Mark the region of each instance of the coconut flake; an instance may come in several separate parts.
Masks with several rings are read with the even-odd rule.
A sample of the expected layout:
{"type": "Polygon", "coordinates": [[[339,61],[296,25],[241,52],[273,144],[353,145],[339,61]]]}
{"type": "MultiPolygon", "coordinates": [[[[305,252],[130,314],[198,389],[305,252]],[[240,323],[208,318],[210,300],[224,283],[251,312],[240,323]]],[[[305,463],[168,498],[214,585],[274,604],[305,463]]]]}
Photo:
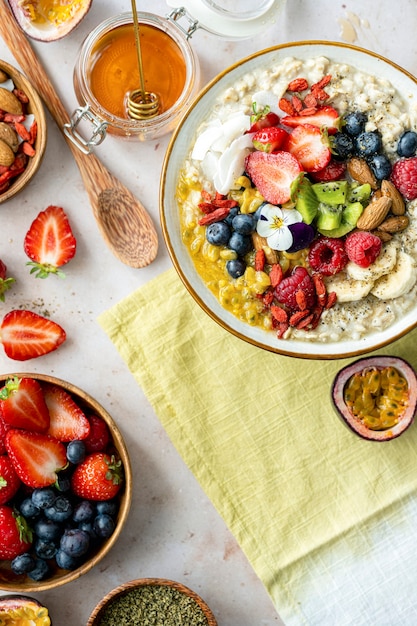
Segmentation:
{"type": "Polygon", "coordinates": [[[272,113],[281,114],[281,111],[278,105],[279,98],[275,94],[270,91],[259,91],[254,93],[252,97],[252,102],[255,103],[258,111],[262,110],[266,105],[272,113]]]}
{"type": "Polygon", "coordinates": [[[234,140],[221,156],[218,162],[217,171],[214,177],[214,184],[217,191],[222,194],[226,194],[231,188],[235,180],[244,172],[245,166],[245,159],[253,147],[252,140],[252,134],[244,134],[234,140]]]}

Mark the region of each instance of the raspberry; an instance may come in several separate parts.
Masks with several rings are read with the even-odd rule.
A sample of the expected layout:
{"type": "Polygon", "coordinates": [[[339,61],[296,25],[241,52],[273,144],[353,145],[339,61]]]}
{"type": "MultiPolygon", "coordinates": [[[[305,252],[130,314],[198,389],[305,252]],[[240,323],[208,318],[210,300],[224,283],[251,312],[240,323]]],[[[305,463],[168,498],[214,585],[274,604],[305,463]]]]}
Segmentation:
{"type": "Polygon", "coordinates": [[[343,241],[340,239],[326,237],[322,237],[318,239],[311,245],[308,258],[310,266],[314,270],[319,272],[323,275],[328,276],[333,275],[339,272],[344,268],[348,261],[348,257],[346,253],[343,241]]]}
{"type": "Polygon", "coordinates": [[[367,231],[357,231],[348,235],[345,242],[345,249],[349,260],[353,262],[361,267],[366,268],[374,262],[381,252],[382,242],[378,237],[367,231]]]}
{"type": "Polygon", "coordinates": [[[402,195],[409,201],[413,200],[417,198],[417,157],[398,160],[393,166],[391,174],[391,181],[402,195]]]}
{"type": "Polygon", "coordinates": [[[297,265],[292,272],[291,275],[283,279],[277,286],[275,290],[275,296],[279,302],[285,305],[290,309],[294,311],[299,308],[297,302],[296,295],[297,291],[301,290],[304,293],[306,301],[306,309],[310,309],[314,306],[316,298],[314,284],[306,268],[297,265]]]}

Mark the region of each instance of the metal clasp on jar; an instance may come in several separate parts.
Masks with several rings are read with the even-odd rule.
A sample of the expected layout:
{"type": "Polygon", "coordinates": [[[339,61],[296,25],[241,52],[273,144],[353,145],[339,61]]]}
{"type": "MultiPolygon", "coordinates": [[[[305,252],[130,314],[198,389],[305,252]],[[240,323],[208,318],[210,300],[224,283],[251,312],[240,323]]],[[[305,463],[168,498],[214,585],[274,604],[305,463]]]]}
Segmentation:
{"type": "Polygon", "coordinates": [[[199,22],[193,19],[191,15],[182,7],[175,9],[167,16],[167,19],[173,21],[177,26],[185,35],[187,40],[190,39],[199,27],[199,22]],[[188,23],[188,29],[186,29],[178,22],[183,16],[188,23]]]}
{"type": "Polygon", "coordinates": [[[108,123],[98,119],[94,115],[90,110],[89,104],[85,106],[77,108],[74,112],[69,123],[64,124],[64,134],[85,154],[90,154],[95,146],[97,146],[105,140],[108,123]],[[93,127],[93,133],[89,139],[85,139],[78,130],[78,126],[83,121],[88,121],[93,127]]]}

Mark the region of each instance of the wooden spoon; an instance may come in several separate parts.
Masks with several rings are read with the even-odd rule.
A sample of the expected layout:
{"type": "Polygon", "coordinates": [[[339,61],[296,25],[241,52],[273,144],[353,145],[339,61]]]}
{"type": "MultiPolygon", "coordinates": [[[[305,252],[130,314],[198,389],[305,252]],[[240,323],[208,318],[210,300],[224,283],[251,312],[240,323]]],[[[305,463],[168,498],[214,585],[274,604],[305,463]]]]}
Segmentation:
{"type": "Polygon", "coordinates": [[[66,140],[78,166],[100,231],[106,243],[117,258],[127,265],[137,268],[148,266],[155,258],[158,250],[158,237],[152,220],[144,207],[123,184],[107,170],[95,155],[82,153],[63,132],[64,124],[69,123],[70,118],[37,56],[6,5],[5,0],[0,0],[0,34],[21,67],[42,98],[66,140]]]}

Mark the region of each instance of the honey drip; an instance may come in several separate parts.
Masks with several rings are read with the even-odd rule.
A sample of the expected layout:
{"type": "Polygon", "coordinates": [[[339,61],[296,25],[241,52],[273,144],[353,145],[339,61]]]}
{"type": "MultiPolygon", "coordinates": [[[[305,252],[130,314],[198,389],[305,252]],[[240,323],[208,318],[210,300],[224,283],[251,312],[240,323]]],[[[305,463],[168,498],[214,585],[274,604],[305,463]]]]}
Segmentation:
{"type": "MultiPolygon", "coordinates": [[[[122,119],[128,119],[128,95],[136,90],[140,81],[134,33],[132,25],[124,25],[116,28],[105,35],[98,41],[93,51],[89,80],[91,90],[95,98],[106,111],[122,119]]],[[[158,95],[159,103],[159,114],[171,108],[179,98],[185,85],[186,67],[184,58],[179,47],[171,37],[156,27],[140,23],[140,37],[145,83],[145,89],[158,95]]]]}

